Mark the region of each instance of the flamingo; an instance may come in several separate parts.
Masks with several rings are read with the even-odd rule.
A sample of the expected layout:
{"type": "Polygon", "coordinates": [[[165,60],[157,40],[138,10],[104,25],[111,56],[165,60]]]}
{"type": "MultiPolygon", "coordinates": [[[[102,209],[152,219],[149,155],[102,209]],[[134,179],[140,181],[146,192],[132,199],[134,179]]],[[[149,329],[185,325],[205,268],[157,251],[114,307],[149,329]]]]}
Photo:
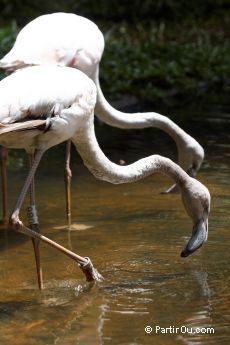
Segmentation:
{"type": "Polygon", "coordinates": [[[93,267],[89,260],[77,255],[23,224],[19,217],[22,203],[34,177],[36,170],[45,151],[51,147],[67,140],[71,140],[80,154],[86,166],[96,178],[115,184],[135,182],[157,172],[167,175],[172,178],[180,190],[183,204],[186,212],[193,222],[193,228],[191,237],[181,253],[181,257],[186,257],[198,249],[207,240],[208,232],[208,217],[210,209],[210,195],[208,189],[197,180],[190,176],[178,165],[169,159],[158,155],[153,155],[139,160],[127,166],[120,166],[110,161],[101,150],[96,139],[94,128],[94,109],[96,102],[96,87],[92,80],[79,70],[67,67],[49,66],[33,66],[21,70],[8,76],[0,82],[0,144],[8,148],[25,149],[28,154],[34,156],[31,168],[20,193],[13,211],[10,217],[10,224],[13,230],[18,231],[35,239],[40,240],[52,246],[78,262],[89,280],[100,280],[100,274],[93,267]]]}
{"type": "MultiPolygon", "coordinates": [[[[204,156],[204,151],[198,142],[166,116],[153,112],[128,114],[117,110],[111,106],[105,98],[101,89],[99,79],[99,65],[104,49],[104,36],[95,23],[84,17],[69,13],[54,13],[40,16],[30,22],[19,32],[14,45],[8,54],[5,55],[0,61],[0,68],[10,71],[14,71],[23,67],[33,65],[51,65],[68,66],[79,69],[88,75],[95,83],[97,87],[97,100],[95,110],[96,115],[107,124],[124,129],[155,127],[165,131],[175,141],[178,151],[178,157],[179,165],[191,176],[195,177],[202,163],[204,156]]],[[[70,148],[69,142],[66,153],[67,161],[65,169],[67,182],[66,183],[68,224],[70,228],[71,221],[70,208],[70,182],[72,174],[69,166],[70,148]]],[[[175,185],[164,192],[173,192],[176,190],[175,185]]],[[[5,158],[2,164],[5,164],[5,158]]]]}

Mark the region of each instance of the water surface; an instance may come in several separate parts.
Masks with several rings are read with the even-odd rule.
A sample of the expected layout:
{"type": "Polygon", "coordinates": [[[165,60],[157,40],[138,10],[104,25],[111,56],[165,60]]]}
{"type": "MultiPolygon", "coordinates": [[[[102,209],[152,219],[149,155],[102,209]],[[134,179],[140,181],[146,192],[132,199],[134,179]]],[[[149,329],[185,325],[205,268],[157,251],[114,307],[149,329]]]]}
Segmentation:
{"type": "MultiPolygon", "coordinates": [[[[206,158],[198,177],[209,188],[212,195],[212,204],[209,225],[209,238],[204,247],[188,258],[180,258],[180,252],[191,233],[191,223],[183,209],[179,195],[160,195],[161,191],[170,185],[171,181],[163,175],[155,174],[135,184],[115,186],[96,180],[83,166],[78,156],[73,154],[73,217],[74,229],[69,234],[66,229],[63,174],[63,155],[57,151],[49,152],[44,158],[37,176],[37,200],[42,233],[83,256],[90,256],[94,264],[106,279],[96,287],[88,285],[78,267],[69,259],[43,244],[41,251],[45,289],[40,292],[37,288],[31,241],[22,235],[0,230],[0,345],[13,345],[93,345],[102,344],[125,345],[217,344],[228,344],[230,337],[230,319],[229,216],[230,124],[229,108],[220,108],[216,106],[205,110],[191,110],[185,122],[183,118],[184,110],[176,112],[175,120],[200,141],[206,152],[206,158]],[[203,331],[212,327],[215,334],[199,333],[182,333],[186,329],[199,329],[203,331]],[[152,326],[152,332],[148,334],[144,331],[146,326],[152,326]],[[156,333],[156,326],[162,327],[161,332],[156,333]],[[166,326],[169,332],[162,333],[166,326]],[[175,332],[177,326],[181,331],[175,332]]],[[[151,129],[143,131],[123,131],[105,126],[97,126],[97,136],[101,146],[108,156],[115,162],[122,160],[128,163],[157,152],[175,160],[177,150],[171,140],[160,131],[151,129]]],[[[10,168],[10,204],[12,208],[25,172],[24,164],[15,171],[10,168]]],[[[26,214],[23,208],[22,217],[26,214]]]]}

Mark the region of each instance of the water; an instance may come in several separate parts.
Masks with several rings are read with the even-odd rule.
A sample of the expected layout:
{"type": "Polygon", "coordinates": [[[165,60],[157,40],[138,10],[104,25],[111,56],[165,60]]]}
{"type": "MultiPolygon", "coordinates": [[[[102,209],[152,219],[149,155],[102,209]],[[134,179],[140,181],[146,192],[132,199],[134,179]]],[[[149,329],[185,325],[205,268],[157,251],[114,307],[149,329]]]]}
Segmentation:
{"type": "MultiPolygon", "coordinates": [[[[188,258],[180,258],[180,252],[191,233],[191,223],[184,212],[179,195],[159,195],[161,191],[170,185],[170,180],[158,173],[134,184],[115,186],[97,180],[83,167],[79,158],[74,153],[73,174],[73,217],[74,229],[70,234],[65,228],[65,217],[64,186],[62,176],[63,155],[51,150],[44,159],[37,176],[37,199],[42,233],[81,255],[90,257],[97,268],[106,279],[96,287],[88,285],[78,267],[68,258],[43,244],[41,251],[45,289],[40,292],[37,288],[31,241],[22,235],[0,230],[0,345],[88,345],[107,344],[120,345],[227,344],[230,338],[230,289],[229,245],[230,241],[229,222],[229,180],[230,158],[229,130],[230,122],[229,109],[214,107],[203,111],[191,110],[186,123],[183,119],[183,111],[177,113],[176,120],[205,146],[206,158],[198,178],[209,187],[212,197],[212,204],[209,225],[209,238],[204,247],[188,258]],[[144,332],[147,325],[153,329],[151,333],[144,332]],[[200,333],[190,333],[198,329],[200,333]],[[156,333],[157,326],[162,328],[156,333]],[[212,327],[215,333],[210,333],[212,327]]],[[[97,134],[101,147],[113,161],[123,160],[127,163],[153,153],[159,153],[175,159],[176,150],[170,139],[159,131],[150,129],[143,131],[125,131],[97,126],[97,134]]],[[[12,208],[25,172],[20,166],[16,171],[10,170],[10,204],[12,208]]]]}

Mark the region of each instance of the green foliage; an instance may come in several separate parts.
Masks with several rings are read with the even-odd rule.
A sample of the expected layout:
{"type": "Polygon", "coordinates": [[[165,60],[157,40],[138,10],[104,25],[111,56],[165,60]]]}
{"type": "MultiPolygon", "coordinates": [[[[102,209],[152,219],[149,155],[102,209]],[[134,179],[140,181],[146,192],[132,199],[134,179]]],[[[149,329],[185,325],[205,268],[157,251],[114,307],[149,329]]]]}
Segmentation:
{"type": "Polygon", "coordinates": [[[15,21],[13,21],[11,25],[12,26],[0,27],[0,50],[2,55],[6,54],[12,46],[15,40],[17,33],[17,26],[15,21]]]}
{"type": "Polygon", "coordinates": [[[213,37],[208,31],[194,28],[193,26],[186,28],[186,35],[180,32],[182,27],[167,27],[162,23],[158,25],[150,24],[147,32],[144,25],[140,24],[134,29],[124,24],[109,31],[105,36],[106,42],[106,46],[103,59],[101,65],[101,73],[103,88],[113,95],[125,93],[134,95],[146,101],[157,102],[167,102],[173,100],[187,100],[217,92],[228,93],[230,85],[230,45],[228,41],[219,36],[218,32],[214,33],[219,37],[213,37]]]}
{"type": "MultiPolygon", "coordinates": [[[[13,21],[11,25],[12,26],[0,27],[0,57],[4,56],[10,49],[12,46],[15,40],[17,33],[17,26],[15,21],[13,21]]],[[[0,78],[1,80],[4,76],[4,74],[1,70],[0,72],[0,78]]]]}

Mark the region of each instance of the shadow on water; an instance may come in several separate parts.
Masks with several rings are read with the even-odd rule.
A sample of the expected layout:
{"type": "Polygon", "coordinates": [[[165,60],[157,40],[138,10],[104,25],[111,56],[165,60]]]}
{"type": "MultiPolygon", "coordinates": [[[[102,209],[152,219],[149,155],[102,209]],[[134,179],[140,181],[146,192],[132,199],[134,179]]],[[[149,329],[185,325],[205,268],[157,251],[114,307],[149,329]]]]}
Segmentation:
{"type": "MultiPolygon", "coordinates": [[[[174,119],[201,142],[206,152],[205,161],[198,178],[209,187],[212,197],[209,239],[203,248],[187,259],[180,258],[180,252],[191,232],[191,224],[184,212],[179,196],[159,195],[170,184],[170,180],[158,173],[134,184],[113,186],[97,180],[82,166],[81,159],[73,152],[73,220],[75,227],[70,233],[66,230],[63,173],[63,154],[51,149],[44,159],[37,176],[37,200],[42,232],[67,247],[82,255],[91,257],[95,265],[105,277],[105,281],[96,286],[89,286],[76,264],[42,244],[41,251],[45,289],[40,292],[37,288],[31,241],[20,235],[0,231],[0,290],[0,345],[27,345],[66,344],[70,345],[115,344],[147,344],[228,344],[230,337],[230,322],[229,213],[229,180],[230,158],[229,130],[230,124],[229,107],[220,108],[216,106],[203,111],[191,110],[184,121],[185,110],[177,111],[174,119]],[[152,326],[152,333],[145,333],[145,326],[152,326]],[[214,333],[209,333],[213,327],[214,333]]],[[[122,160],[128,163],[154,153],[165,155],[175,160],[177,150],[169,137],[157,130],[149,129],[142,131],[124,131],[97,124],[97,137],[104,152],[115,162],[122,160]]],[[[15,172],[10,170],[10,203],[12,207],[25,171],[23,167],[15,172]]]]}

